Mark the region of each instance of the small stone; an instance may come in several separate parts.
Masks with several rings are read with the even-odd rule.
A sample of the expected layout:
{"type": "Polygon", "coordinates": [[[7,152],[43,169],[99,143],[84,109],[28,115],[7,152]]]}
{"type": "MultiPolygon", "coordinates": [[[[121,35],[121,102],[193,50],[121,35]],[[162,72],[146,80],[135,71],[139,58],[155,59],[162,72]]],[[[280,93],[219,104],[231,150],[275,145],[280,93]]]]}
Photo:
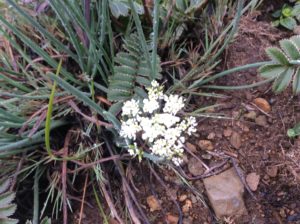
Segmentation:
{"type": "Polygon", "coordinates": [[[246,178],[246,181],[249,187],[252,191],[256,191],[257,190],[260,178],[260,176],[254,172],[249,174],[248,174],[246,178]]]}
{"type": "Polygon", "coordinates": [[[266,100],[263,98],[255,98],[257,99],[253,99],[255,100],[253,101],[255,105],[265,112],[268,113],[271,111],[271,107],[267,100],[266,100]]]}
{"type": "Polygon", "coordinates": [[[147,200],[147,203],[149,207],[151,212],[161,210],[161,208],[159,203],[157,199],[152,195],[150,196],[148,196],[146,200],[147,200]]]}
{"type": "Polygon", "coordinates": [[[197,151],[197,147],[194,145],[188,142],[187,141],[186,146],[187,148],[193,152],[196,152],[197,151]]]}
{"type": "Polygon", "coordinates": [[[230,141],[231,145],[235,148],[238,149],[240,148],[242,143],[241,141],[241,137],[239,133],[235,132],[233,132],[231,136],[230,141]]]}
{"type": "Polygon", "coordinates": [[[199,176],[203,174],[204,173],[204,169],[202,165],[197,159],[193,157],[194,158],[191,158],[188,164],[188,169],[190,173],[194,176],[199,176]]]}
{"type": "Polygon", "coordinates": [[[200,140],[198,144],[199,144],[199,147],[203,150],[210,151],[214,149],[212,142],[208,140],[200,140]]]}
{"type": "Polygon", "coordinates": [[[278,167],[276,166],[271,166],[266,168],[266,172],[268,175],[268,176],[272,177],[276,177],[278,172],[278,167]]]}
{"type": "Polygon", "coordinates": [[[234,168],[228,170],[217,175],[206,178],[204,180],[205,189],[206,189],[208,197],[217,217],[221,218],[225,216],[238,217],[245,215],[247,215],[247,211],[242,196],[244,192],[244,186],[236,172],[234,168]]]}
{"type": "Polygon", "coordinates": [[[208,160],[212,159],[212,155],[208,154],[204,154],[200,156],[203,157],[201,158],[208,160]]]}
{"type": "Polygon", "coordinates": [[[179,217],[175,215],[173,215],[169,213],[168,213],[166,217],[166,221],[170,224],[177,224],[179,220],[179,217]]]}
{"type": "Polygon", "coordinates": [[[216,134],[213,132],[209,133],[209,135],[207,137],[207,139],[212,140],[215,138],[216,134]]]}
{"type": "Polygon", "coordinates": [[[244,117],[251,120],[255,120],[255,119],[257,115],[255,111],[251,111],[248,113],[244,114],[244,117]]]}
{"type": "Polygon", "coordinates": [[[259,115],[255,120],[256,124],[260,125],[258,126],[263,126],[264,127],[268,126],[267,120],[266,116],[262,115],[259,115]]]}
{"type": "Polygon", "coordinates": [[[183,213],[188,213],[189,211],[192,207],[192,201],[188,199],[185,201],[185,203],[182,208],[183,213]]]}
{"type": "Polygon", "coordinates": [[[279,213],[282,218],[286,218],[286,214],[284,209],[282,207],[279,212],[279,213]]]}
{"type": "Polygon", "coordinates": [[[185,201],[187,199],[187,195],[183,194],[185,195],[180,195],[179,200],[181,202],[185,201]]]}
{"type": "Polygon", "coordinates": [[[223,131],[223,135],[226,137],[230,137],[232,134],[232,129],[228,128],[223,131]]]}

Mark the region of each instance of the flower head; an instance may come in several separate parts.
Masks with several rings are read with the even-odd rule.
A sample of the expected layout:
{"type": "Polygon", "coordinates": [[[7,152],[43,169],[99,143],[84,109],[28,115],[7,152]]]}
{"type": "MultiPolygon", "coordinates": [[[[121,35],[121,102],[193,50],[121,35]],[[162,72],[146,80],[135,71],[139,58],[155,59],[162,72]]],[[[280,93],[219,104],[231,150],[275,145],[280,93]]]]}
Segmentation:
{"type": "Polygon", "coordinates": [[[185,136],[190,135],[195,132],[197,123],[195,117],[187,117],[183,118],[178,116],[178,112],[184,108],[184,98],[178,95],[165,95],[163,92],[163,86],[161,86],[155,81],[153,81],[150,88],[147,88],[148,94],[147,98],[143,99],[142,103],[133,99],[124,103],[122,110],[123,122],[122,120],[120,135],[126,139],[127,139],[134,144],[128,144],[128,151],[130,155],[134,156],[138,155],[140,160],[142,157],[144,152],[142,147],[139,148],[136,139],[139,132],[142,139],[147,144],[148,148],[152,154],[171,161],[176,165],[180,165],[183,161],[181,157],[184,151],[183,145],[185,141],[185,136]]]}

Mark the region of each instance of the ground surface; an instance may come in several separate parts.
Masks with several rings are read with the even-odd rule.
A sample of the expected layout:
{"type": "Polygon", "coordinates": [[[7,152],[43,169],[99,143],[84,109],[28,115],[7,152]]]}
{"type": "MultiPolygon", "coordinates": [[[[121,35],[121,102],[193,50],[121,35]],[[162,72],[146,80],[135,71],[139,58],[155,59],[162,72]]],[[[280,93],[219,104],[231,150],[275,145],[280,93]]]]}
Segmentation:
{"type": "MultiPolygon", "coordinates": [[[[236,166],[241,168],[245,177],[251,173],[256,173],[260,178],[257,190],[250,193],[246,190],[244,196],[245,202],[249,215],[236,222],[232,221],[231,217],[226,218],[226,223],[253,223],[257,224],[288,223],[300,223],[300,139],[289,139],[286,135],[287,130],[300,120],[300,110],[299,97],[291,97],[289,90],[276,96],[271,90],[269,85],[265,85],[258,88],[229,92],[217,91],[228,96],[226,99],[216,100],[223,105],[212,111],[223,115],[229,119],[202,119],[198,128],[198,135],[190,140],[189,148],[210,167],[212,167],[225,161],[219,156],[228,155],[236,159],[236,166]],[[270,105],[272,111],[265,113],[252,104],[256,98],[264,98],[270,105]],[[199,140],[207,140],[212,144],[213,148],[204,149],[199,147],[199,140]]],[[[165,185],[159,181],[141,164],[134,168],[132,179],[133,186],[137,191],[136,195],[152,223],[175,223],[179,215],[178,209],[172,199],[176,200],[183,212],[183,224],[215,223],[216,219],[209,204],[203,184],[202,179],[194,180],[189,182],[195,189],[194,193],[171,170],[156,169],[165,185]],[[161,207],[155,211],[150,211],[149,204],[155,210],[155,197],[159,200],[161,207]],[[149,176],[141,175],[141,172],[150,174],[149,176]]],[[[270,23],[257,20],[257,16],[247,16],[242,19],[239,33],[234,42],[228,49],[225,56],[225,61],[220,70],[260,61],[267,60],[264,51],[265,47],[277,44],[279,39],[293,35],[270,27],[270,23]]],[[[261,80],[255,69],[242,72],[218,80],[216,84],[229,85],[238,85],[249,84],[261,80]]],[[[183,169],[186,174],[191,177],[191,170],[202,175],[204,169],[194,157],[188,155],[183,169]]],[[[85,206],[83,223],[101,223],[97,209],[85,206]]],[[[234,166],[230,160],[226,165],[222,166],[221,170],[234,166]]],[[[206,106],[210,101],[203,101],[200,106],[206,106]]]]}

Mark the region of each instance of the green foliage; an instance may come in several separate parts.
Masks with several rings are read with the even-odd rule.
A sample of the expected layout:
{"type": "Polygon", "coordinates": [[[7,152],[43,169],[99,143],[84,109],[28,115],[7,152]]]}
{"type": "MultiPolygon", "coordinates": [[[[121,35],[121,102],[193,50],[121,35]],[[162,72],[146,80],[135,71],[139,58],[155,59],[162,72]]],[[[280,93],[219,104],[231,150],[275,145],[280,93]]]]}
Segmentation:
{"type": "MultiPolygon", "coordinates": [[[[124,41],[123,45],[124,51],[118,53],[115,59],[114,73],[110,80],[108,94],[108,99],[112,101],[120,101],[127,100],[133,97],[140,97],[142,98],[146,95],[142,87],[149,86],[152,80],[151,75],[151,69],[148,65],[146,61],[146,56],[140,44],[138,35],[134,33],[127,37],[124,41]]],[[[155,66],[157,67],[157,75],[153,78],[157,79],[161,78],[160,71],[161,71],[159,59],[157,55],[157,62],[155,66]]]]}
{"type": "Polygon", "coordinates": [[[1,180],[0,181],[0,223],[7,224],[14,224],[18,223],[18,220],[10,218],[9,217],[13,215],[15,212],[17,206],[13,203],[12,202],[15,198],[15,193],[10,191],[9,189],[11,182],[11,180],[6,178],[1,180]]]}
{"type": "MultiPolygon", "coordinates": [[[[118,18],[121,16],[125,17],[129,16],[130,7],[127,0],[110,0],[109,3],[109,7],[111,12],[114,17],[118,18]]],[[[144,13],[144,9],[142,5],[135,1],[134,3],[135,9],[138,14],[143,15],[144,13]]]]}
{"type": "Polygon", "coordinates": [[[271,15],[276,19],[276,20],[271,23],[275,26],[279,26],[280,25],[292,31],[297,24],[297,21],[300,22],[300,1],[297,1],[293,7],[287,4],[284,4],[282,8],[283,9],[278,10],[271,15]]]}
{"type": "Polygon", "coordinates": [[[262,77],[269,79],[273,79],[275,80],[273,84],[273,90],[278,93],[286,89],[292,81],[292,87],[294,95],[300,93],[300,71],[299,67],[300,63],[300,36],[294,36],[289,39],[284,39],[280,41],[280,45],[281,49],[276,47],[271,47],[266,49],[267,55],[272,61],[262,66],[258,70],[262,77]]]}
{"type": "Polygon", "coordinates": [[[288,129],[287,133],[288,137],[292,138],[296,137],[300,135],[300,123],[297,123],[293,128],[289,129],[288,129]]]}

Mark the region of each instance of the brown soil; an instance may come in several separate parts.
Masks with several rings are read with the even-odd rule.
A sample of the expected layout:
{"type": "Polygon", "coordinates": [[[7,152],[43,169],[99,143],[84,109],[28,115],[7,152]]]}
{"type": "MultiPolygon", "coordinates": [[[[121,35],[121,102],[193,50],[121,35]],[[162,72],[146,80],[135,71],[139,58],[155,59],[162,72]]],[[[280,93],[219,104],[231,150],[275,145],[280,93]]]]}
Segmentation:
{"type": "MultiPolygon", "coordinates": [[[[234,157],[245,175],[254,172],[260,176],[258,189],[250,194],[247,190],[244,198],[249,215],[242,220],[235,222],[229,217],[218,221],[226,223],[253,223],[257,224],[288,223],[300,223],[300,139],[289,139],[286,134],[288,129],[300,120],[300,112],[299,97],[291,97],[290,90],[278,95],[273,94],[268,84],[258,88],[227,92],[219,91],[219,93],[226,94],[228,98],[215,101],[223,105],[213,111],[231,119],[202,119],[199,125],[198,136],[189,142],[196,146],[195,153],[211,167],[221,162],[217,155],[229,155],[234,157]],[[268,113],[264,113],[256,108],[253,104],[253,100],[259,97],[263,98],[270,103],[272,110],[268,113]],[[213,143],[214,151],[201,150],[198,145],[199,140],[209,139],[213,143]],[[263,126],[244,116],[251,111],[256,111],[256,117],[260,116],[265,122],[263,126]],[[230,132],[236,132],[241,144],[233,148],[230,132]]],[[[132,186],[144,210],[152,223],[166,223],[167,215],[179,216],[177,205],[184,210],[183,215],[183,223],[187,224],[218,223],[209,205],[201,179],[188,182],[196,189],[191,189],[179,179],[172,170],[155,168],[164,182],[165,186],[152,175],[146,165],[142,163],[134,167],[132,186]],[[161,210],[150,212],[149,207],[146,200],[148,196],[155,196],[161,204],[161,210]],[[188,209],[184,205],[191,201],[192,206],[188,209]],[[176,200],[176,204],[171,200],[172,196],[176,200]]],[[[242,19],[239,33],[232,45],[228,49],[225,56],[226,60],[221,70],[260,61],[266,60],[264,49],[269,46],[277,44],[279,40],[288,34],[271,27],[269,23],[256,21],[254,17],[248,16],[242,19]]],[[[256,82],[261,80],[255,68],[223,78],[217,81],[217,85],[242,85],[256,82]]],[[[101,219],[98,214],[98,210],[95,204],[93,209],[85,206],[83,223],[102,223],[101,219]]],[[[188,156],[183,169],[186,174],[190,176],[187,166],[192,157],[188,156]]],[[[233,164],[228,162],[222,169],[229,168],[233,164]]],[[[108,208],[106,214],[110,213],[108,208]]]]}

